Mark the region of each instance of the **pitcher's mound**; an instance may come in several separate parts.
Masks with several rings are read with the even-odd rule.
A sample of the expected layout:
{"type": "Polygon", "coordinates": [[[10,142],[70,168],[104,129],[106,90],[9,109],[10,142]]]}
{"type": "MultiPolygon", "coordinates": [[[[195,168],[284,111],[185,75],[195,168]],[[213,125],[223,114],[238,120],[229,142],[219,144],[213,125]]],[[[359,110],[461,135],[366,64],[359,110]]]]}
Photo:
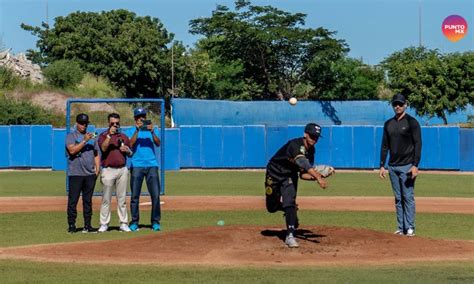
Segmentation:
{"type": "Polygon", "coordinates": [[[290,249],[284,245],[285,231],[279,228],[256,226],[225,226],[221,227],[209,227],[157,233],[125,240],[58,244],[2,249],[0,255],[4,258],[19,258],[43,261],[64,262],[142,264],[179,265],[226,265],[235,266],[260,265],[264,266],[273,265],[287,266],[292,265],[362,264],[377,264],[400,263],[423,261],[474,260],[474,243],[469,241],[455,241],[435,240],[418,237],[406,237],[365,229],[316,226],[311,226],[297,231],[297,239],[301,247],[290,249]]]}

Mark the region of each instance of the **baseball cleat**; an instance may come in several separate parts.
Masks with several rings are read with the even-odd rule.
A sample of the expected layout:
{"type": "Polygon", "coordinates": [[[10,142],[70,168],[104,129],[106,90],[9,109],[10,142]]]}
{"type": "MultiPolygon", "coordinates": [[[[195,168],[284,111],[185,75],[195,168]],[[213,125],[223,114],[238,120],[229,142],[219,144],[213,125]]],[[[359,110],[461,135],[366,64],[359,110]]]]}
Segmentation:
{"type": "Polygon", "coordinates": [[[299,245],[295,238],[294,238],[293,234],[289,233],[291,234],[288,234],[285,240],[285,244],[290,248],[298,248],[299,246],[299,245]]]}
{"type": "Polygon", "coordinates": [[[404,232],[402,230],[398,230],[396,231],[392,234],[399,235],[404,235],[404,232]]]}

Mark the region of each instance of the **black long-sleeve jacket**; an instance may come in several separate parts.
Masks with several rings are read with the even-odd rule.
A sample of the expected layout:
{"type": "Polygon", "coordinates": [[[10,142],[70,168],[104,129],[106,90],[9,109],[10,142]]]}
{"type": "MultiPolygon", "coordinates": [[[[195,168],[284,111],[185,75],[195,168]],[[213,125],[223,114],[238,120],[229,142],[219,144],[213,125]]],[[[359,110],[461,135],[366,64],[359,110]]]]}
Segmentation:
{"type": "Polygon", "coordinates": [[[388,151],[390,151],[389,165],[394,166],[400,166],[410,164],[410,163],[418,167],[421,157],[422,140],[421,137],[421,129],[419,124],[414,118],[407,114],[399,121],[395,116],[385,122],[384,127],[380,159],[380,167],[384,166],[387,156],[388,151]]]}

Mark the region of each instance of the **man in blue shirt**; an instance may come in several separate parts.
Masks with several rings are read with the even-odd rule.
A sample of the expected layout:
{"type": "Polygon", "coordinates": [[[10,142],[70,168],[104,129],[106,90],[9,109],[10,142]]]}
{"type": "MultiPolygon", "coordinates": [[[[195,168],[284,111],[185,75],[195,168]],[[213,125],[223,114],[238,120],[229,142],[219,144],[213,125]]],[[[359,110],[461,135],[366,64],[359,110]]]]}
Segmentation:
{"type": "Polygon", "coordinates": [[[139,201],[143,180],[146,179],[147,188],[150,194],[152,206],[151,217],[151,225],[153,231],[161,231],[160,222],[161,215],[160,200],[160,183],[158,173],[158,165],[155,153],[155,146],[160,147],[160,140],[154,131],[154,127],[150,120],[146,120],[147,113],[144,108],[138,108],[134,110],[135,128],[133,128],[127,133],[130,138],[130,143],[134,154],[131,159],[130,171],[131,173],[131,188],[132,194],[130,203],[132,218],[130,228],[133,231],[139,231],[139,201]]]}

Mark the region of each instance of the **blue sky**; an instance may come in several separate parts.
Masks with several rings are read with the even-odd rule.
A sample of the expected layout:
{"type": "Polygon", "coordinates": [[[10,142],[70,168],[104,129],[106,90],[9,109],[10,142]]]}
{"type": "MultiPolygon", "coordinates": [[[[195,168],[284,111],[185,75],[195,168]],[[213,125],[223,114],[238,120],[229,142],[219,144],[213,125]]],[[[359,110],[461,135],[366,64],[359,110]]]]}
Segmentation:
{"type": "MultiPolygon", "coordinates": [[[[351,49],[349,56],[362,59],[365,63],[376,64],[395,51],[419,44],[419,7],[421,2],[422,43],[429,48],[436,48],[443,52],[461,52],[474,49],[474,0],[468,0],[325,0],[253,0],[252,5],[269,5],[294,13],[299,12],[307,14],[306,26],[312,28],[323,27],[337,32],[336,38],[345,39],[351,49]],[[442,33],[441,24],[446,17],[454,14],[462,16],[468,22],[468,32],[465,38],[455,43],[449,41],[442,33]]],[[[92,11],[96,12],[122,8],[132,11],[141,16],[147,15],[159,18],[167,30],[175,34],[175,39],[191,47],[199,37],[189,34],[189,21],[198,17],[209,17],[218,3],[233,8],[234,0],[38,0],[0,0],[0,40],[4,47],[13,49],[14,53],[24,52],[28,49],[34,48],[37,38],[20,28],[21,22],[38,27],[46,18],[47,10],[50,25],[54,23],[54,17],[63,16],[75,11],[92,11]]]]}

